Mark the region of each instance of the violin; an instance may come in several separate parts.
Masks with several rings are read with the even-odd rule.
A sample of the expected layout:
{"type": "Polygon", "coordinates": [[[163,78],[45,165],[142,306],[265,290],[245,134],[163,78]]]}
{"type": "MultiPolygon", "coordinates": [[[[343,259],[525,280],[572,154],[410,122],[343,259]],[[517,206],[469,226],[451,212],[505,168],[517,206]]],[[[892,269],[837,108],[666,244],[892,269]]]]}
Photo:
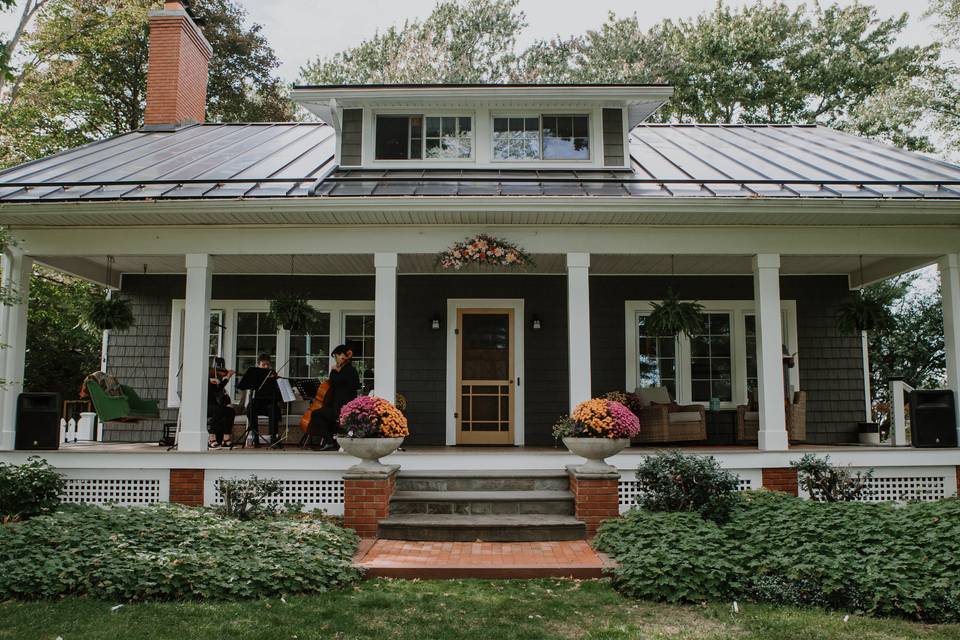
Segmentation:
{"type": "Polygon", "coordinates": [[[208,373],[208,377],[220,379],[221,378],[226,377],[233,373],[232,370],[227,369],[223,368],[215,368],[211,367],[208,373]]]}

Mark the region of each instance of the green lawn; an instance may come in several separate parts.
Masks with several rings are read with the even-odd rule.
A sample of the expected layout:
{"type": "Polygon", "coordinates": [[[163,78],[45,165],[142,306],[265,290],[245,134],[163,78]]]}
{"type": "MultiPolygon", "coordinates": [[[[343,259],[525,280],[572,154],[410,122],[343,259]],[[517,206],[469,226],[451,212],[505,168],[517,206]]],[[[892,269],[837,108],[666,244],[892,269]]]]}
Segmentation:
{"type": "Polygon", "coordinates": [[[892,639],[960,639],[960,625],[929,626],[898,620],[878,620],[851,615],[848,622],[843,622],[844,613],[747,604],[736,615],[728,605],[676,606],[630,601],[617,594],[606,581],[438,581],[434,582],[377,580],[363,583],[355,588],[324,595],[242,603],[168,603],[128,604],[111,613],[114,603],[72,598],[57,602],[0,602],[0,640],[14,638],[79,640],[117,638],[197,640],[227,638],[234,640],[258,639],[337,640],[408,640],[612,639],[776,639],[780,638],[873,640],[892,639]]]}

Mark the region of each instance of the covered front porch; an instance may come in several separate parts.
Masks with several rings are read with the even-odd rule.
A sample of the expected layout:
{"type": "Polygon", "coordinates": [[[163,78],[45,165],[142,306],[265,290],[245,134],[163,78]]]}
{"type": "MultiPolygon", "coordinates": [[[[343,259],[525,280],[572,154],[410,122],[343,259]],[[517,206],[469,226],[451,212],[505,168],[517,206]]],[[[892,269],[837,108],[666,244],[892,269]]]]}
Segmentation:
{"type": "MultiPolygon", "coordinates": [[[[105,336],[105,370],[161,402],[165,421],[180,422],[179,452],[206,452],[206,380],[210,354],[223,354],[231,368],[243,369],[261,351],[269,352],[282,376],[317,376],[326,372],[328,348],[347,339],[357,345],[367,391],[394,400],[399,391],[408,401],[412,445],[452,446],[477,442],[463,436],[470,421],[464,414],[463,348],[458,339],[464,312],[508,312],[508,371],[496,393],[509,403],[493,420],[499,445],[550,446],[550,425],[580,401],[611,391],[663,384],[679,403],[707,405],[716,397],[720,411],[704,413],[710,421],[708,437],[683,443],[740,445],[755,451],[786,451],[789,447],[784,392],[806,391],[808,444],[841,444],[854,442],[856,423],[870,416],[862,336],[841,336],[835,328],[834,309],[849,289],[931,263],[939,263],[943,280],[949,381],[957,380],[958,257],[947,248],[958,246],[954,229],[836,227],[767,229],[760,227],[675,228],[605,225],[479,226],[479,231],[511,240],[531,253],[537,266],[526,271],[451,273],[436,270],[433,256],[477,229],[460,226],[289,226],[104,229],[21,229],[21,244],[5,255],[4,277],[25,293],[32,261],[107,284],[133,301],[140,320],[134,330],[105,336]],[[689,340],[677,340],[672,347],[641,333],[643,313],[669,289],[704,303],[720,328],[699,338],[712,350],[704,354],[689,340]],[[304,293],[329,319],[326,333],[295,337],[277,326],[262,325],[270,298],[280,289],[304,293]],[[759,422],[755,444],[737,439],[733,413],[754,392],[759,422]],[[794,369],[783,368],[783,349],[796,356],[794,369]]],[[[26,308],[23,304],[5,310],[2,320],[12,348],[1,352],[8,380],[22,379],[26,308]]],[[[13,449],[17,387],[15,383],[3,393],[3,449],[13,449]]],[[[160,423],[137,432],[144,439],[155,439],[160,423]]],[[[905,445],[902,432],[892,442],[905,445]]]]}

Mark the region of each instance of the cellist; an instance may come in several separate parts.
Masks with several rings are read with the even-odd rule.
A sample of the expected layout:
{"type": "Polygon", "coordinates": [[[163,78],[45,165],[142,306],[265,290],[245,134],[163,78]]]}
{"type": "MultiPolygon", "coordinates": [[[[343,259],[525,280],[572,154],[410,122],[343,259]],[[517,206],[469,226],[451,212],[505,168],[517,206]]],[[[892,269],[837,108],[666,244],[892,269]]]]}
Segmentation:
{"type": "Polygon", "coordinates": [[[312,413],[309,430],[312,449],[322,451],[334,451],[339,448],[334,439],[339,423],[339,415],[343,406],[356,397],[360,386],[359,376],[351,361],[353,356],[352,351],[345,345],[339,345],[332,351],[331,356],[335,361],[329,375],[329,390],[323,407],[312,413]]]}

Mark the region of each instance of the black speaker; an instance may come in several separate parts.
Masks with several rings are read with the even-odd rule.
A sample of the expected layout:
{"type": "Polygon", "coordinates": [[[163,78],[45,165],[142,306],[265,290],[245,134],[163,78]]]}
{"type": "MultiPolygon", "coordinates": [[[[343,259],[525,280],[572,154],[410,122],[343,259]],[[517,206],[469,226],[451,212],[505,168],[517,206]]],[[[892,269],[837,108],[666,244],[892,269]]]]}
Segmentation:
{"type": "Polygon", "coordinates": [[[18,396],[17,405],[15,448],[19,450],[24,449],[39,449],[48,450],[59,449],[59,439],[60,397],[58,393],[22,393],[18,396]]]}
{"type": "Polygon", "coordinates": [[[955,409],[955,399],[953,390],[914,390],[909,393],[911,436],[911,442],[914,447],[956,447],[958,442],[957,437],[955,409]]]}

